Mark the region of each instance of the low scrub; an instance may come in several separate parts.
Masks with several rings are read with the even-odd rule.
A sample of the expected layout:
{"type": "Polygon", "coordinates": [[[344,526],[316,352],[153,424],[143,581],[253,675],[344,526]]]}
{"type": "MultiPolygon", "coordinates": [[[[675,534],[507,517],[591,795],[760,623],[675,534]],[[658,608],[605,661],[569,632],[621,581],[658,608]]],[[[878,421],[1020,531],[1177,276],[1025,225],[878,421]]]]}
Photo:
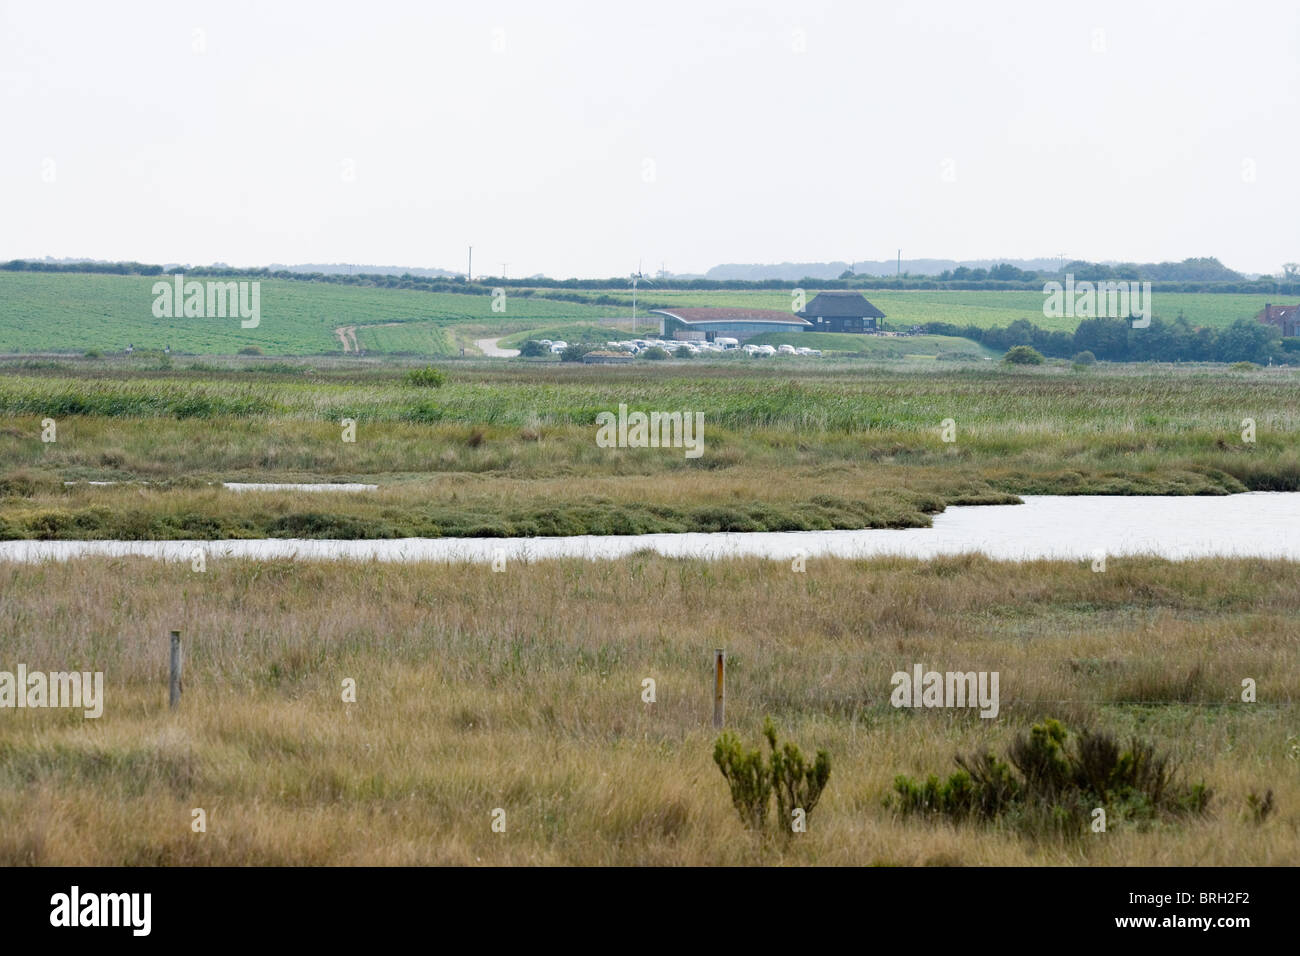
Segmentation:
{"type": "Polygon", "coordinates": [[[1004,762],[988,750],[954,758],[960,769],[944,780],[932,774],[923,783],[901,774],[895,780],[891,805],[904,815],[936,817],[956,822],[1005,820],[1028,829],[1081,833],[1090,825],[1098,808],[1105,810],[1108,825],[1118,820],[1147,821],[1207,812],[1212,793],[1203,783],[1180,783],[1175,766],[1168,756],[1157,754],[1153,744],[1133,737],[1125,748],[1110,733],[1085,731],[1072,736],[1061,722],[1049,718],[1013,740],[1004,762]]]}
{"type": "Polygon", "coordinates": [[[830,757],[826,750],[818,750],[814,759],[810,762],[796,744],[787,741],[778,748],[775,727],[768,717],[764,725],[764,736],[768,743],[770,752],[765,762],[761,748],[748,750],[734,733],[726,732],[715,743],[714,760],[728,784],[733,805],[746,828],[756,831],[765,830],[772,794],[777,796],[777,829],[787,833],[800,832],[817,804],[830,776],[830,757]]]}
{"type": "Polygon", "coordinates": [[[405,374],[405,383],[414,387],[439,388],[447,383],[447,374],[441,370],[428,365],[428,367],[412,369],[405,374]]]}

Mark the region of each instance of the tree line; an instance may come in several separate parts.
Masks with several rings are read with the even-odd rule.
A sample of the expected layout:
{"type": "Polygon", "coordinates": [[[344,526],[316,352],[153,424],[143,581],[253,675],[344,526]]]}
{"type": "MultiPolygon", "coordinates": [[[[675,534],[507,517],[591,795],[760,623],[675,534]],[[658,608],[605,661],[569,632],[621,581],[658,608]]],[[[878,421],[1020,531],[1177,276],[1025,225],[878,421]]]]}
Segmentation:
{"type": "Polygon", "coordinates": [[[1006,351],[1017,346],[1029,346],[1048,357],[1070,358],[1088,351],[1100,360],[1119,362],[1159,361],[1252,362],[1259,364],[1300,364],[1300,338],[1282,338],[1278,328],[1250,319],[1240,319],[1225,329],[1194,328],[1183,316],[1169,322],[1153,316],[1148,327],[1135,329],[1127,318],[1091,318],[1082,320],[1073,333],[1042,328],[1027,319],[1018,320],[1005,327],[982,328],[935,321],[923,326],[924,331],[934,334],[963,337],[1000,351],[1006,351]]]}

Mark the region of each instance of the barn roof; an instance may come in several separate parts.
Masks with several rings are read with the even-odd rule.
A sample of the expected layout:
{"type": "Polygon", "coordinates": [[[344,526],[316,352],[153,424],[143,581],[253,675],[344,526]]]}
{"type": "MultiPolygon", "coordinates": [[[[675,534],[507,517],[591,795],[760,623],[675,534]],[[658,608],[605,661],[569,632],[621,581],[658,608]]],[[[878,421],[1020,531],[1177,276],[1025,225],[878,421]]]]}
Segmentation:
{"type": "Polygon", "coordinates": [[[804,316],[841,317],[858,317],[881,318],[886,316],[858,292],[850,291],[821,292],[811,300],[800,314],[804,316]]]}
{"type": "Polygon", "coordinates": [[[739,308],[702,308],[679,308],[651,310],[652,314],[664,315],[687,324],[705,323],[722,321],[741,322],[763,322],[802,325],[809,325],[806,319],[795,313],[782,310],[739,308]]]}
{"type": "Polygon", "coordinates": [[[1264,310],[1257,314],[1257,318],[1265,322],[1271,322],[1290,317],[1300,310],[1300,305],[1292,305],[1288,306],[1282,305],[1275,306],[1271,305],[1267,305],[1264,310]]]}

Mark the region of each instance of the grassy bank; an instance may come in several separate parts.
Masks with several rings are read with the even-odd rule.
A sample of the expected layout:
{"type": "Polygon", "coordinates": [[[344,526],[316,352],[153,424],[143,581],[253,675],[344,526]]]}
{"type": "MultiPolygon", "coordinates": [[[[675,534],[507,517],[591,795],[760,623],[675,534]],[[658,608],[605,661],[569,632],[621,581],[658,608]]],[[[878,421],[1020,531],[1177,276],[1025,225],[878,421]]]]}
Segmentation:
{"type": "Polygon", "coordinates": [[[0,536],[59,538],[367,537],[609,533],[926,526],[932,514],[951,504],[1011,502],[1023,494],[1203,494],[1300,489],[1300,391],[1294,371],[1241,372],[1176,368],[1011,371],[1001,368],[919,374],[840,364],[796,369],[744,364],[689,368],[457,365],[448,385],[434,390],[407,386],[401,370],[343,366],[327,369],[155,371],[12,369],[0,375],[0,536]],[[704,453],[689,459],[681,448],[602,448],[595,445],[596,416],[623,403],[633,409],[702,413],[704,453]],[[379,494],[339,496],[235,495],[207,485],[220,480],[287,481],[366,480],[382,485],[379,494]],[[46,418],[56,421],[56,442],[40,440],[46,418]],[[63,485],[86,480],[126,482],[109,488],[63,485]],[[344,418],[356,420],[355,443],[342,440],[344,418]],[[1255,421],[1255,442],[1242,440],[1243,420],[1255,421]],[[942,422],[952,419],[952,441],[943,441],[942,422]]]}
{"type": "Polygon", "coordinates": [[[1300,613],[1300,585],[1289,564],[1259,561],[1112,561],[1104,574],[1073,563],[999,564],[982,559],[809,561],[806,573],[766,561],[694,562],[635,556],[615,562],[516,564],[497,574],[484,567],[214,562],[205,573],[145,560],[91,560],[35,566],[0,565],[0,669],[105,671],[105,715],[96,721],[65,710],[8,710],[0,723],[0,864],[679,863],[1258,865],[1300,863],[1300,668],[1294,621],[1300,613]],[[995,748],[1043,716],[1149,739],[1215,792],[1207,815],[1176,822],[1119,826],[1075,839],[979,824],[952,826],[904,818],[882,805],[896,775],[951,771],[954,753],[995,748]],[[742,829],[712,759],[710,654],[719,645],[729,650],[727,722],[752,746],[767,715],[800,746],[831,751],[833,775],[805,835],[761,842],[742,829]],[[892,709],[890,674],[916,663],[927,668],[1000,671],[1001,713],[991,721],[960,711],[892,709]],[[187,667],[181,711],[166,711],[166,632],[174,627],[184,633],[187,667]],[[1277,810],[1259,825],[1246,800],[1272,789],[1277,810]],[[1258,681],[1258,703],[1240,703],[1242,678],[1258,681]],[[191,831],[193,807],[207,811],[207,833],[191,831]],[[490,830],[495,808],[506,810],[506,833],[490,830]],[[344,679],[356,681],[356,703],[341,701],[344,679]],[[644,679],[656,681],[656,702],[642,701],[644,679]]]}

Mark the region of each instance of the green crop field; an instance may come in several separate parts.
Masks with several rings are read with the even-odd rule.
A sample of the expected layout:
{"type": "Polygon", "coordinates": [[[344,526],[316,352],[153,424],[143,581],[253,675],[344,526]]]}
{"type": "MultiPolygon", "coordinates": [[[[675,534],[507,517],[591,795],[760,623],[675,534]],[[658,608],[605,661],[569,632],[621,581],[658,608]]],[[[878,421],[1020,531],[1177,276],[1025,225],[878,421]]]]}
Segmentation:
{"type": "MultiPolygon", "coordinates": [[[[886,326],[900,329],[933,321],[984,327],[1003,326],[1024,318],[1047,329],[1071,331],[1078,325],[1078,318],[1048,318],[1043,315],[1044,295],[1037,291],[887,291],[865,290],[866,297],[886,314],[886,326]]],[[[1254,317],[1270,299],[1265,295],[1229,293],[1152,293],[1153,315],[1170,321],[1182,314],[1191,325],[1224,328],[1241,318],[1254,317]]],[[[736,291],[642,290],[638,297],[638,307],[742,307],[790,310],[792,301],[790,290],[736,291]]],[[[616,291],[600,293],[630,300],[630,293],[616,291]]],[[[805,291],[809,300],[818,289],[811,287],[805,291]]]]}
{"type": "Polygon", "coordinates": [[[1000,353],[964,338],[935,335],[921,335],[901,337],[839,333],[804,332],[792,333],[764,333],[747,340],[748,343],[773,345],[788,344],[821,350],[850,353],[878,359],[958,359],[979,360],[985,358],[1000,358],[1000,353]]]}
{"type": "MultiPolygon", "coordinates": [[[[548,299],[549,290],[510,289],[502,311],[494,311],[490,294],[462,294],[290,280],[261,280],[259,326],[244,330],[237,318],[157,318],[152,314],[154,277],[86,274],[0,273],[0,353],[122,351],[129,343],[139,350],[171,349],[182,354],[229,355],[253,345],[269,356],[341,354],[345,347],[336,329],[356,326],[356,346],[371,354],[457,355],[462,347],[473,354],[475,338],[504,337],[503,346],[515,346],[530,337],[561,338],[571,341],[601,341],[630,334],[631,324],[603,325],[599,321],[630,314],[630,291],[618,289],[582,293],[590,298],[615,295],[626,307],[548,299]]],[[[898,328],[937,321],[991,328],[1025,318],[1047,328],[1073,330],[1077,318],[1045,319],[1042,293],[1031,291],[870,291],[867,296],[887,314],[886,325],[898,328]]],[[[1153,313],[1168,320],[1183,314],[1194,326],[1226,327],[1238,319],[1254,316],[1265,304],[1266,296],[1219,293],[1154,293],[1153,313]]],[[[643,335],[657,329],[658,319],[645,311],[656,306],[790,308],[789,291],[693,291],[641,290],[637,330],[643,335]]],[[[848,351],[897,352],[876,342],[857,343],[848,351]]],[[[928,342],[907,352],[930,355],[949,350],[928,342]]],[[[965,342],[959,350],[971,353],[975,346],[965,342]]]]}
{"type": "Polygon", "coordinates": [[[448,325],[488,331],[595,318],[608,314],[609,308],[512,294],[505,302],[505,313],[493,312],[491,296],[380,288],[289,280],[261,280],[259,326],[244,330],[237,318],[156,318],[152,313],[154,277],[81,274],[0,273],[0,353],[118,351],[130,344],[137,349],[164,349],[193,354],[231,354],[252,345],[271,355],[307,355],[343,352],[335,327],[414,322],[410,331],[392,327],[364,331],[358,339],[364,349],[380,351],[427,351],[431,354],[449,354],[459,343],[440,330],[448,325]]]}

